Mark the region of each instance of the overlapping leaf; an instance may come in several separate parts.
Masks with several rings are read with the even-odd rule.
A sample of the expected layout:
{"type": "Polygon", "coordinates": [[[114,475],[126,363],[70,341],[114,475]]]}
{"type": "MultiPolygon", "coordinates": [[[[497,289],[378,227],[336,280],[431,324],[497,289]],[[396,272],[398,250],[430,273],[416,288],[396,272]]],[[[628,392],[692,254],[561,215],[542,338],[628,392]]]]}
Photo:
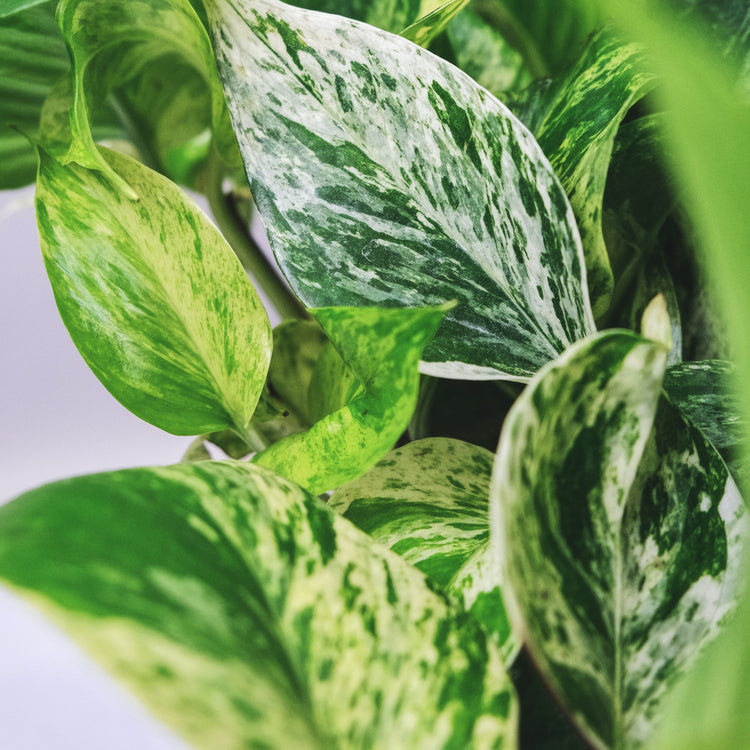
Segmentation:
{"type": "Polygon", "coordinates": [[[328,407],[336,410],[328,414],[313,402],[313,418],[318,419],[308,431],[290,436],[269,447],[254,460],[317,494],[327,491],[355,478],[369,468],[389,450],[406,428],[416,403],[419,384],[418,363],[423,350],[450,306],[388,310],[373,308],[329,308],[310,311],[338,351],[337,357],[321,375],[328,407]]]}
{"type": "Polygon", "coordinates": [[[624,748],[641,747],[651,733],[659,706],[670,687],[712,637],[737,596],[738,554],[744,521],[742,502],[721,458],[704,438],[666,398],[659,398],[667,348],[628,333],[613,331],[576,346],[538,376],[511,410],[502,434],[492,482],[491,533],[504,560],[505,579],[512,586],[516,623],[523,631],[533,656],[567,707],[597,747],[624,748]]]}
{"type": "Polygon", "coordinates": [[[742,485],[748,476],[748,455],[747,430],[742,417],[743,413],[737,390],[737,368],[730,362],[718,360],[683,362],[668,368],[665,373],[664,388],[669,397],[714,446],[726,461],[738,484],[742,485]]]}
{"type": "Polygon", "coordinates": [[[219,67],[254,195],[282,269],[301,299],[308,305],[420,306],[457,298],[462,304],[449,314],[424,356],[423,371],[454,377],[527,377],[572,342],[594,330],[585,290],[579,241],[569,205],[544,156],[528,133],[502,105],[455,68],[412,45],[363,24],[293,8],[272,1],[208,3],[219,67]]]}
{"type": "MultiPolygon", "coordinates": [[[[57,14],[60,27],[73,56],[74,68],[72,88],[60,88],[45,110],[43,133],[46,146],[62,162],[75,161],[82,165],[107,171],[108,165],[99,158],[90,133],[90,103],[115,93],[124,117],[135,131],[134,137],[147,152],[144,156],[162,169],[185,156],[184,149],[201,138],[204,131],[211,129],[220,152],[231,163],[236,147],[217,77],[210,44],[205,29],[189,3],[182,0],[157,0],[147,3],[134,3],[127,0],[63,0],[57,14]]],[[[190,165],[178,164],[177,172],[190,174],[190,165]]],[[[206,154],[208,143],[205,139],[202,152],[198,148],[197,159],[206,154]]]]}
{"type": "Polygon", "coordinates": [[[264,383],[270,357],[270,325],[259,298],[229,246],[202,212],[172,183],[127,157],[105,150],[101,151],[109,169],[141,196],[137,201],[124,197],[107,175],[72,164],[64,166],[42,151],[36,198],[37,216],[46,268],[62,318],[82,356],[108,390],[127,408],[147,421],[175,434],[196,434],[229,427],[243,432],[250,421],[264,383]]]}
{"type": "Polygon", "coordinates": [[[484,584],[485,572],[491,567],[488,562],[489,532],[488,501],[493,455],[485,449],[456,440],[437,438],[415,441],[391,452],[366,474],[334,492],[329,502],[330,506],[381,543],[421,570],[445,590],[461,598],[466,606],[498,641],[506,655],[512,653],[518,644],[511,636],[500,587],[495,579],[484,584]]]}
{"type": "Polygon", "coordinates": [[[285,750],[341,747],[428,750],[439,748],[515,748],[515,701],[496,648],[471,619],[431,591],[423,576],[292,484],[250,464],[209,463],[198,465],[124,471],[65,481],[29,493],[0,510],[0,577],[50,615],[188,741],[205,750],[236,750],[251,747],[285,750]]]}
{"type": "Polygon", "coordinates": [[[653,84],[653,75],[643,71],[642,51],[634,44],[625,44],[607,29],[594,37],[564,83],[558,88],[545,119],[534,132],[569,196],[581,234],[586,262],[589,293],[595,316],[604,313],[609,305],[613,279],[601,226],[603,196],[615,137],[621,122],[628,110],[653,84]]]}

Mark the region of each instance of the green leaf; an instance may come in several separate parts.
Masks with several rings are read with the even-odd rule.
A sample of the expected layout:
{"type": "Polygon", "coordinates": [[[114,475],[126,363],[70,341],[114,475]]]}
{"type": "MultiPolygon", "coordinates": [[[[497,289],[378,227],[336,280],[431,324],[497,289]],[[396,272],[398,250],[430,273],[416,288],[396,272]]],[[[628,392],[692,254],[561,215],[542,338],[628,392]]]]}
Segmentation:
{"type": "Polygon", "coordinates": [[[424,356],[423,372],[465,378],[528,377],[570,342],[593,332],[593,322],[582,283],[583,271],[577,232],[567,201],[551,169],[529,134],[497,100],[452,66],[410,44],[368,26],[267,1],[208,4],[219,66],[251,185],[279,264],[300,298],[309,306],[420,306],[458,299],[462,304],[449,314],[424,356]]]}
{"type": "Polygon", "coordinates": [[[0,509],[0,577],[44,610],[189,742],[206,750],[320,750],[331,748],[406,748],[417,750],[515,747],[515,701],[496,648],[473,621],[427,587],[424,577],[289,482],[250,464],[214,463],[123,471],[64,481],[33,491],[0,509]]]}
{"type": "Polygon", "coordinates": [[[0,18],[4,18],[11,16],[39,5],[45,4],[49,0],[4,0],[3,6],[0,9],[0,18]]]}
{"type": "MultiPolygon", "coordinates": [[[[231,163],[236,143],[230,127],[207,33],[189,3],[182,0],[156,0],[146,3],[134,3],[127,0],[62,0],[57,15],[59,25],[72,54],[74,75],[72,90],[57,91],[59,100],[49,104],[51,110],[64,113],[63,117],[45,117],[43,130],[44,144],[63,164],[71,161],[108,172],[108,165],[99,157],[90,133],[90,103],[113,94],[140,147],[146,151],[145,157],[164,170],[174,155],[211,127],[221,154],[231,163]]],[[[128,195],[129,187],[121,183],[120,188],[128,195]]],[[[109,171],[110,178],[116,181],[116,176],[109,171]]]]}
{"type": "Polygon", "coordinates": [[[666,369],[663,386],[670,399],[681,411],[704,435],[720,453],[728,465],[733,475],[741,486],[749,476],[748,471],[748,458],[747,427],[742,417],[742,410],[736,386],[738,373],[736,368],[731,362],[715,360],[696,362],[684,362],[666,369]]]}
{"type": "Polygon", "coordinates": [[[591,6],[576,0],[557,0],[553,4],[547,0],[474,0],[472,8],[522,53],[527,64],[535,77],[555,76],[565,71],[578,57],[587,38],[598,25],[599,15],[591,6]]]}
{"type": "Polygon", "coordinates": [[[560,87],[543,122],[534,132],[542,148],[549,159],[569,197],[578,222],[586,261],[588,288],[595,317],[600,315],[608,309],[613,285],[613,279],[602,231],[602,203],[615,137],[627,110],[653,86],[653,75],[643,71],[642,53],[637,45],[624,43],[606,28],[597,34],[587,46],[584,54],[560,87]]]}
{"type": "Polygon", "coordinates": [[[69,70],[68,54],[54,19],[55,0],[42,3],[15,2],[0,11],[0,16],[4,16],[0,28],[0,189],[16,188],[34,181],[37,165],[35,153],[26,136],[34,137],[37,131],[42,104],[52,85],[69,70]]]}
{"type": "MultiPolygon", "coordinates": [[[[332,401],[337,410],[321,418],[306,432],[289,436],[260,453],[254,461],[296,482],[315,494],[325,492],[357,477],[382,457],[395,443],[406,427],[416,404],[419,382],[417,366],[424,347],[433,335],[449,306],[430,308],[385,310],[374,308],[329,308],[310,311],[335,347],[343,361],[363,386],[361,393],[347,403],[342,403],[340,384],[325,377],[324,382],[336,395],[332,401]]],[[[349,395],[351,379],[339,369],[338,377],[344,379],[344,393],[349,395]]]]}
{"type": "Polygon", "coordinates": [[[495,29],[471,9],[465,9],[447,28],[447,34],[456,64],[482,86],[505,102],[504,93],[511,90],[519,90],[531,83],[531,73],[525,63],[521,54],[495,29]]]}
{"type": "Polygon", "coordinates": [[[402,36],[423,47],[427,47],[461,12],[467,5],[470,0],[450,0],[446,2],[439,0],[422,0],[419,19],[401,32],[402,36]]]}
{"type": "Polygon", "coordinates": [[[514,627],[521,627],[534,660],[596,747],[639,748],[650,737],[663,699],[672,684],[716,634],[737,593],[740,542],[745,526],[742,502],[721,458],[703,437],[666,398],[659,398],[666,348],[623,331],[611,331],[574,346],[556,362],[545,368],[523,393],[506,420],[495,463],[490,510],[491,535],[503,560],[502,580],[511,588],[509,610],[514,627]]]}
{"type": "Polygon", "coordinates": [[[175,434],[197,434],[228,427],[243,431],[248,425],[263,386],[270,357],[271,339],[269,321],[255,290],[228,245],[208,219],[173,183],[126,157],[104,149],[100,156],[114,173],[140,195],[137,201],[124,198],[107,175],[72,164],[64,166],[42,151],[36,198],[37,217],[45,264],[61,316],[81,354],[105,387],[129,410],[153,424],[175,434]]]}
{"type": "Polygon", "coordinates": [[[367,473],[333,493],[328,504],[361,529],[421,570],[446,591],[458,597],[495,638],[507,657],[517,649],[518,644],[511,634],[500,587],[495,579],[484,586],[485,571],[491,568],[487,560],[489,541],[488,501],[493,454],[482,448],[455,440],[434,438],[412,442],[389,453],[367,473]]]}

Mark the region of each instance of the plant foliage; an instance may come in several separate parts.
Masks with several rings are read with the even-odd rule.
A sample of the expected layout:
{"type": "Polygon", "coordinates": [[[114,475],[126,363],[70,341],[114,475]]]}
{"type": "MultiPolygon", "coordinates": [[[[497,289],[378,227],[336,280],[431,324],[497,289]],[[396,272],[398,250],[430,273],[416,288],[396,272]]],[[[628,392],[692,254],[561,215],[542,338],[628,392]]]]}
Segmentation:
{"type": "Polygon", "coordinates": [[[70,479],[30,491],[0,509],[0,579],[52,617],[172,727],[197,748],[535,748],[744,747],[748,741],[746,671],[748,602],[735,614],[747,568],[741,557],[747,524],[738,486],[746,482],[749,394],[734,385],[750,358],[740,327],[747,318],[750,32],[742,2],[443,0],[351,2],[252,0],[15,0],[0,7],[0,188],[36,181],[36,210],[44,261],[61,317],[83,358],[112,395],[141,418],[173,434],[197,436],[181,463],[70,479]],[[700,692],[726,678],[730,700],[700,707],[700,692]],[[248,271],[285,319],[273,330],[248,271]],[[258,211],[274,258],[253,240],[249,220],[258,211]],[[218,229],[185,193],[185,186],[206,194],[218,229]],[[227,460],[209,461],[214,445],[227,460]]]}

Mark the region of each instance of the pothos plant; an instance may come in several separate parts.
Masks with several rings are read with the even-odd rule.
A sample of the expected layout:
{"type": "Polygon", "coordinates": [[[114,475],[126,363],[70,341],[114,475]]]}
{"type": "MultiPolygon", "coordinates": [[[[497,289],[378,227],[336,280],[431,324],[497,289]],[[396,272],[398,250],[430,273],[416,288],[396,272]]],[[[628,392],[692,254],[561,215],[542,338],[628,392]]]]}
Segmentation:
{"type": "Polygon", "coordinates": [[[36,179],[36,208],[43,256],[60,314],[83,358],[115,398],[136,415],[173,434],[198,436],[179,465],[120,471],[58,482],[27,493],[0,509],[0,573],[5,583],[43,609],[188,741],[200,748],[636,748],[650,745],[672,687],[723,628],[738,597],[746,520],[737,486],[747,467],[728,339],[713,284],[696,256],[717,193],[696,201],[693,186],[709,161],[690,160],[684,173],[667,166],[682,132],[662,106],[681,84],[691,97],[698,63],[668,67],[684,50],[664,12],[698,28],[733,102],[746,92],[750,22],[742,2],[605,3],[438,0],[282,4],[274,0],[3,0],[0,17],[3,188],[36,179]],[[282,276],[253,241],[249,219],[258,211],[282,276]],[[284,319],[273,331],[248,271],[284,319]],[[206,193],[218,229],[179,186],[206,193]],[[652,60],[628,32],[673,50],[652,60]]]}

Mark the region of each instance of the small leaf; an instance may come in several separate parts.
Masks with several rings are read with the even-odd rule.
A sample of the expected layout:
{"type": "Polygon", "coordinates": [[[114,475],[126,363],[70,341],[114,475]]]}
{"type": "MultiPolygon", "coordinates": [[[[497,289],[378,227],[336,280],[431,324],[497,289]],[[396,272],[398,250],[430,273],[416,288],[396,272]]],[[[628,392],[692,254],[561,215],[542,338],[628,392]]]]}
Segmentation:
{"type": "Polygon", "coordinates": [[[641,333],[644,337],[663,344],[668,349],[672,349],[672,335],[671,331],[672,327],[666,299],[663,294],[658,294],[650,301],[643,312],[641,324],[641,333]]]}
{"type": "Polygon", "coordinates": [[[416,403],[419,381],[417,366],[423,349],[434,333],[450,305],[433,308],[383,310],[375,308],[324,308],[310,311],[338,351],[340,357],[363,386],[360,393],[348,403],[342,403],[341,379],[343,379],[343,395],[350,395],[352,379],[339,367],[337,380],[323,379],[326,386],[334,391],[333,406],[341,408],[321,418],[306,432],[289,436],[260,453],[254,461],[296,482],[315,494],[321,494],[355,478],[369,468],[387,452],[405,430],[416,403]]]}
{"type": "Polygon", "coordinates": [[[677,405],[681,411],[704,435],[720,453],[740,486],[744,486],[745,480],[750,477],[748,470],[748,454],[747,429],[742,417],[743,413],[737,391],[738,370],[731,362],[716,360],[695,362],[683,362],[666,369],[663,386],[671,401],[677,405]]]}
{"type": "Polygon", "coordinates": [[[229,246],[202,212],[173,183],[124,156],[102,149],[102,157],[121,180],[132,187],[140,197],[137,202],[122,197],[118,187],[104,174],[72,164],[64,166],[42,151],[36,198],[37,216],[45,264],[61,317],[81,354],[105,387],[129,410],[153,424],[175,434],[196,434],[229,427],[242,431],[248,426],[264,382],[270,356],[271,339],[268,318],[256,293],[229,246]]]}
{"type": "Polygon", "coordinates": [[[419,19],[400,32],[402,36],[423,47],[428,47],[432,41],[445,29],[450,22],[454,20],[467,5],[470,0],[422,0],[419,19]]]}
{"type": "Polygon", "coordinates": [[[746,525],[740,496],[717,452],[666,398],[659,397],[667,349],[625,332],[612,331],[577,345],[539,374],[511,410],[502,433],[493,476],[490,514],[492,539],[504,561],[502,580],[511,587],[511,620],[522,630],[534,660],[596,747],[640,748],[651,735],[661,702],[678,676],[686,670],[702,647],[713,639],[737,595],[740,543],[746,525]]]}
{"type": "Polygon", "coordinates": [[[310,306],[332,305],[417,307],[457,299],[462,303],[449,314],[423,357],[422,372],[458,378],[527,378],[569,344],[595,330],[582,280],[583,268],[578,236],[569,205],[547,161],[525,129],[498,101],[457,69],[407,42],[360,23],[298,9],[270,0],[250,3],[245,1],[208,4],[219,67],[251,186],[279,264],[300,298],[310,306]]]}
{"type": "Polygon", "coordinates": [[[430,589],[422,575],[291,483],[250,464],[209,462],[200,464],[124,471],[64,481],[33,491],[0,509],[0,577],[50,616],[164,720],[196,747],[208,750],[322,750],[330,748],[407,748],[411,750],[515,748],[515,700],[496,647],[472,620],[430,589]]]}
{"type": "Polygon", "coordinates": [[[480,580],[488,565],[489,527],[488,504],[493,455],[485,449],[456,440],[437,438],[415,441],[389,453],[367,473],[335,491],[329,501],[330,506],[361,529],[421,570],[446,591],[458,597],[495,638],[506,656],[517,650],[517,641],[512,638],[500,588],[495,580],[485,591],[480,580]]]}

